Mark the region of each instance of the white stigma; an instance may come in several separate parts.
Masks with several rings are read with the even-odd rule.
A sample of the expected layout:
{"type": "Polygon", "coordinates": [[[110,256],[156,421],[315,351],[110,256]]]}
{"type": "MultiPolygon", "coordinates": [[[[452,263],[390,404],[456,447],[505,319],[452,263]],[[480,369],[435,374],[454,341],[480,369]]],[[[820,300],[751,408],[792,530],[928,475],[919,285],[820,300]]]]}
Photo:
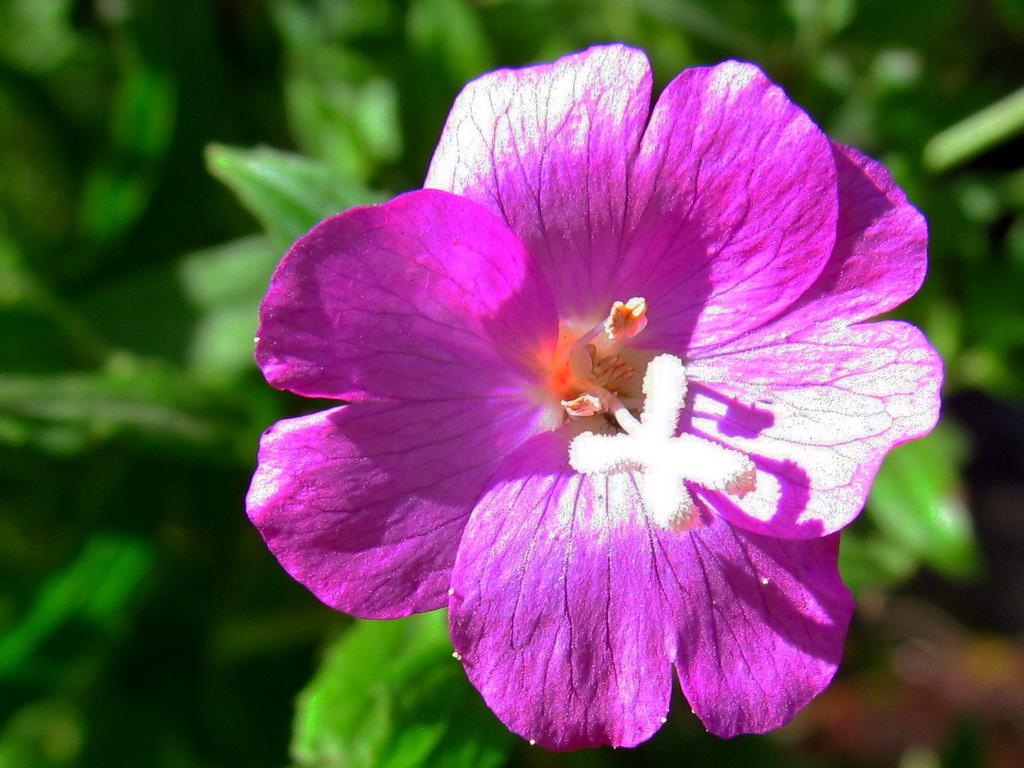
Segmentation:
{"type": "Polygon", "coordinates": [[[648,366],[642,385],[645,400],[640,419],[636,419],[617,399],[609,409],[623,430],[623,434],[603,435],[585,432],[573,439],[569,449],[569,463],[577,472],[597,476],[633,471],[641,472],[640,492],[647,512],[655,523],[669,530],[681,531],[699,524],[698,510],[685,486],[688,480],[711,490],[723,491],[741,496],[755,487],[755,467],[748,456],[715,443],[689,434],[675,435],[687,390],[685,369],[680,358],[665,354],[653,359],[648,366]]]}

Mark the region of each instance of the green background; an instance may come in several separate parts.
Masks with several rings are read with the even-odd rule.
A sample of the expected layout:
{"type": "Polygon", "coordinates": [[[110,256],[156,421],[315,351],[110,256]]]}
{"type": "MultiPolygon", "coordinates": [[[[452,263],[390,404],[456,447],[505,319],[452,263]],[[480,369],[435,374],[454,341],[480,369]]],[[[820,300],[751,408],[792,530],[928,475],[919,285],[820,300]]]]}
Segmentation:
{"type": "Polygon", "coordinates": [[[1024,753],[1024,125],[1024,6],[1019,0],[603,0],[216,0],[0,0],[0,768],[283,766],[299,768],[554,766],[898,766],[902,768],[1013,767],[1024,753]],[[271,271],[290,242],[323,216],[419,186],[448,109],[462,83],[492,68],[546,61],[596,42],[632,43],[649,51],[660,87],[685,67],[735,57],[757,62],[834,137],[883,160],[931,222],[931,268],[925,289],[895,314],[921,324],[947,361],[946,412],[934,435],[896,450],[883,467],[866,512],[845,534],[842,566],[860,605],[842,668],[833,686],[790,726],[771,735],[723,741],[705,734],[680,697],[664,729],[640,749],[551,754],[509,735],[487,710],[452,658],[441,613],[388,623],[356,623],[324,607],[284,574],[245,519],[243,500],[260,432],[278,418],[323,407],[270,389],[250,361],[256,311],[271,271]]]}

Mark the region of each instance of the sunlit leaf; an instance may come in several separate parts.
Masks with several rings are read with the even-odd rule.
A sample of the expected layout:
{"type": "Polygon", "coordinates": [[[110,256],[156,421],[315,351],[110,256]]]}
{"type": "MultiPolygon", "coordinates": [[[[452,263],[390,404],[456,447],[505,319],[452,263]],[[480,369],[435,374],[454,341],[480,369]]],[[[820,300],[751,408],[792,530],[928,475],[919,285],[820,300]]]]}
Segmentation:
{"type": "Polygon", "coordinates": [[[455,84],[463,83],[494,67],[489,46],[476,6],[464,0],[413,0],[408,11],[407,24],[411,52],[425,63],[430,62],[435,72],[443,68],[455,84]]]}
{"type": "Polygon", "coordinates": [[[1024,129],[1024,87],[1010,94],[934,136],[925,147],[923,157],[925,165],[934,172],[944,171],[968,161],[985,151],[1018,134],[1024,129]]]}
{"type": "Polygon", "coordinates": [[[214,144],[207,149],[206,157],[209,170],[232,189],[278,243],[286,247],[322,219],[351,207],[379,202],[381,198],[351,182],[341,179],[322,164],[308,158],[267,147],[252,149],[239,149],[214,144]]]}
{"type": "Polygon", "coordinates": [[[881,532],[891,541],[936,570],[949,576],[966,577],[977,573],[980,565],[977,544],[959,478],[964,449],[960,435],[943,423],[925,438],[913,441],[897,448],[886,458],[873,486],[868,506],[868,513],[881,532]]]}
{"type": "Polygon", "coordinates": [[[438,611],[401,620],[356,623],[330,648],[316,676],[300,696],[292,745],[293,758],[300,768],[417,768],[421,766],[443,766],[447,768],[495,768],[505,763],[514,738],[493,716],[467,680],[460,664],[452,658],[444,612],[438,611]]]}
{"type": "MultiPolygon", "coordinates": [[[[365,56],[358,41],[369,39],[398,42],[401,29],[401,13],[393,4],[370,0],[348,0],[342,3],[320,1],[316,3],[282,0],[274,6],[274,17],[287,52],[284,91],[288,121],[301,151],[320,160],[341,177],[362,182],[372,177],[382,166],[398,159],[402,149],[402,137],[399,125],[399,99],[389,58],[365,56]]],[[[432,68],[426,67],[421,74],[426,77],[432,68]]]]}
{"type": "Polygon", "coordinates": [[[180,275],[185,288],[186,297],[194,303],[201,313],[196,323],[189,356],[192,369],[205,378],[221,379],[253,368],[253,338],[258,322],[258,306],[267,288],[271,272],[284,253],[266,237],[254,236],[188,255],[180,265],[180,275]]]}
{"type": "Polygon", "coordinates": [[[288,79],[286,91],[287,104],[303,150],[324,160],[328,167],[341,178],[363,180],[371,177],[381,164],[396,157],[401,147],[398,113],[398,95],[392,82],[385,78],[367,75],[357,77],[343,74],[344,66],[337,73],[323,72],[332,57],[326,56],[318,60],[314,71],[301,71],[288,79]],[[331,87],[325,87],[325,81],[329,81],[331,87]]]}
{"type": "Polygon", "coordinates": [[[72,0],[5,0],[0,6],[0,57],[14,65],[29,71],[43,71],[59,63],[69,55],[75,43],[71,20],[72,0]]]}
{"type": "Polygon", "coordinates": [[[868,590],[889,589],[903,582],[914,574],[919,564],[919,560],[915,553],[875,531],[868,534],[861,534],[857,525],[842,534],[840,553],[840,570],[845,583],[856,596],[868,590]]]}

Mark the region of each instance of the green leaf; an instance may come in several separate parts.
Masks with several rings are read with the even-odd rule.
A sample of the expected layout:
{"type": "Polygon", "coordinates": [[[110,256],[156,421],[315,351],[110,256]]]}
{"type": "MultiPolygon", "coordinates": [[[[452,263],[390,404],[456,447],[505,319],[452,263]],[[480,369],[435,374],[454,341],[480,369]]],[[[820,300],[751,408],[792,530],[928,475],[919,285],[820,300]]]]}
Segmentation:
{"type": "Polygon", "coordinates": [[[1024,87],[1014,92],[934,136],[924,148],[923,159],[926,167],[936,173],[945,171],[969,161],[986,151],[1009,139],[1024,130],[1024,87]]]}
{"type": "Polygon", "coordinates": [[[493,68],[491,45],[487,38],[476,6],[464,0],[413,0],[408,10],[407,21],[408,36],[411,51],[423,64],[435,69],[444,68],[449,79],[456,84],[461,84],[493,68]]]}
{"type": "Polygon", "coordinates": [[[81,764],[76,761],[82,750],[84,719],[81,709],[65,697],[56,696],[37,700],[8,715],[0,735],[0,768],[67,768],[81,764]]]}
{"type": "Polygon", "coordinates": [[[383,198],[350,181],[341,178],[324,165],[306,157],[265,147],[248,150],[213,144],[207,148],[206,159],[210,172],[233,190],[244,204],[281,246],[288,246],[320,220],[354,206],[376,203],[383,198]]]}
{"type": "Polygon", "coordinates": [[[959,481],[959,467],[964,451],[962,438],[951,427],[942,423],[929,436],[898,447],[885,460],[874,483],[867,508],[868,514],[879,530],[888,540],[943,574],[960,578],[976,575],[980,568],[978,547],[959,481]]]}
{"type": "Polygon", "coordinates": [[[842,533],[839,563],[843,580],[856,596],[870,590],[889,589],[903,582],[914,574],[919,562],[916,556],[904,547],[875,532],[865,535],[859,532],[862,525],[858,524],[842,533]]]}
{"type": "Polygon", "coordinates": [[[0,6],[0,57],[15,66],[31,72],[41,72],[49,70],[70,56],[76,43],[72,21],[72,0],[5,0],[0,6]]]}
{"type": "Polygon", "coordinates": [[[178,111],[177,85],[171,78],[135,56],[128,56],[122,65],[124,69],[122,79],[114,96],[110,118],[111,143],[119,152],[135,160],[152,160],[160,158],[167,150],[172,140],[178,111]]]}
{"type": "Polygon", "coordinates": [[[286,91],[287,108],[301,149],[325,161],[328,167],[341,178],[362,180],[371,177],[384,163],[397,159],[402,147],[398,114],[398,95],[392,82],[386,78],[363,74],[358,75],[348,72],[348,68],[340,64],[332,66],[339,52],[326,51],[314,66],[307,66],[288,79],[286,91]]]}
{"type": "Polygon", "coordinates": [[[122,235],[141,215],[153,192],[154,182],[152,175],[144,172],[126,173],[107,165],[101,165],[92,170],[84,185],[79,212],[80,224],[83,232],[92,242],[107,243],[122,235]]]}
{"type": "Polygon", "coordinates": [[[87,238],[100,243],[111,241],[125,233],[141,215],[150,201],[158,180],[158,163],[167,151],[174,133],[177,115],[177,101],[176,84],[166,75],[152,68],[137,55],[126,55],[121,62],[121,79],[111,98],[108,155],[95,164],[86,179],[80,203],[79,219],[83,233],[87,238]]]}
{"type": "Polygon", "coordinates": [[[123,434],[133,434],[175,444],[216,449],[227,443],[234,425],[232,407],[221,395],[206,391],[171,367],[146,363],[127,356],[115,356],[102,372],[55,375],[0,375],[0,441],[16,446],[31,444],[55,454],[74,454],[90,445],[123,434]]]}
{"type": "Polygon", "coordinates": [[[180,274],[186,296],[199,311],[189,355],[191,366],[199,377],[219,381],[253,369],[253,339],[258,323],[258,309],[274,268],[283,254],[266,236],[252,236],[194,253],[186,257],[180,265],[180,274]]]}
{"type": "MultiPolygon", "coordinates": [[[[378,0],[349,0],[344,3],[321,2],[317,4],[282,0],[271,9],[286,49],[285,100],[288,122],[300,151],[321,160],[343,178],[361,181],[375,177],[383,166],[392,164],[401,155],[403,142],[400,127],[400,102],[390,57],[368,56],[361,52],[363,40],[375,39],[375,47],[399,49],[395,37],[400,21],[400,9],[378,0]]],[[[426,78],[434,67],[423,67],[420,74],[426,78]]]]}
{"type": "Polygon", "coordinates": [[[448,768],[497,768],[505,763],[514,739],[485,706],[476,691],[471,687],[460,665],[452,657],[444,613],[439,611],[400,620],[356,622],[329,650],[316,676],[299,698],[291,755],[300,768],[418,768],[422,766],[444,766],[448,768]]]}
{"type": "MultiPolygon", "coordinates": [[[[91,538],[75,560],[61,572],[50,578],[25,616],[12,627],[7,628],[0,639],[0,679],[34,672],[44,647],[52,645],[52,638],[64,627],[72,627],[74,636],[80,639],[101,639],[116,632],[125,619],[152,567],[153,556],[148,545],[134,538],[97,533],[91,538]],[[92,630],[88,637],[83,629],[92,630]]],[[[71,648],[72,652],[81,652],[82,648],[71,648]]]]}

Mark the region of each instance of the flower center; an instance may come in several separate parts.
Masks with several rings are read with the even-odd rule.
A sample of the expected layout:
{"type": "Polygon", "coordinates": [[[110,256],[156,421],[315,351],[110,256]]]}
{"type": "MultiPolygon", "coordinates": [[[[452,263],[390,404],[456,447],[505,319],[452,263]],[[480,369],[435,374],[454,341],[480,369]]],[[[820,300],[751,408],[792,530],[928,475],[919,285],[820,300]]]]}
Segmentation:
{"type": "Polygon", "coordinates": [[[619,354],[627,340],[637,335],[647,324],[646,314],[647,304],[645,298],[635,297],[627,302],[615,302],[605,320],[584,333],[576,333],[564,328],[557,343],[553,357],[545,367],[548,371],[547,390],[558,399],[566,417],[576,419],[608,412],[610,396],[623,390],[635,376],[636,367],[619,354]]]}
{"type": "Polygon", "coordinates": [[[639,473],[639,491],[646,512],[654,523],[676,533],[699,525],[699,512],[685,484],[691,482],[708,489],[742,496],[755,488],[755,466],[748,456],[692,434],[676,434],[688,387],[683,361],[669,354],[656,355],[647,365],[642,384],[643,407],[638,419],[624,401],[637,399],[619,396],[635,377],[635,367],[618,354],[625,341],[639,334],[647,324],[645,299],[635,298],[626,303],[615,302],[605,322],[575,339],[563,338],[555,358],[563,362],[549,376],[550,391],[558,397],[568,420],[584,430],[574,437],[569,446],[569,463],[575,471],[595,477],[631,472],[639,473]],[[609,426],[617,426],[621,432],[609,434],[609,426]],[[604,413],[605,419],[587,418],[604,413]]]}

